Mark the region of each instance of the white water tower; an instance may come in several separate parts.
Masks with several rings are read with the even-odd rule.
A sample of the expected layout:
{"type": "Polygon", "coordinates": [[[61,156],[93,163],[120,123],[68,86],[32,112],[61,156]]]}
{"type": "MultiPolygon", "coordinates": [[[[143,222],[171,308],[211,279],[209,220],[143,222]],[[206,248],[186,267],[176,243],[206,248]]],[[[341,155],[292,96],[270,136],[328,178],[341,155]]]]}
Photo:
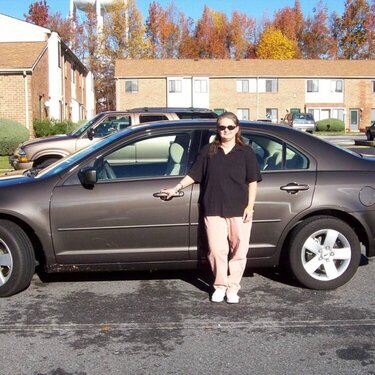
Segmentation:
{"type": "MultiPolygon", "coordinates": [[[[77,15],[77,11],[86,12],[89,4],[93,6],[96,12],[97,18],[97,23],[98,29],[101,29],[103,25],[103,19],[104,15],[107,11],[107,7],[114,3],[117,0],[70,0],[70,13],[71,17],[77,15]]],[[[127,0],[121,0],[125,4],[127,0]]]]}

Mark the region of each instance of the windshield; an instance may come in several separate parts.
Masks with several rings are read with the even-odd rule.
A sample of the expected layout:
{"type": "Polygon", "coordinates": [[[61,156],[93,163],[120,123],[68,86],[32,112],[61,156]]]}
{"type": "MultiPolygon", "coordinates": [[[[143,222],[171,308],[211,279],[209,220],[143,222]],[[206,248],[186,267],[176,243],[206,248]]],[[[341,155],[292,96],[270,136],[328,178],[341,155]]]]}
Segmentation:
{"type": "Polygon", "coordinates": [[[307,113],[298,113],[294,114],[294,119],[297,120],[308,120],[313,121],[314,119],[312,115],[313,114],[307,113]]]}
{"type": "Polygon", "coordinates": [[[103,113],[100,113],[97,115],[89,121],[82,125],[80,125],[70,133],[70,135],[75,136],[79,136],[82,134],[90,127],[99,119],[102,117],[103,117],[103,113]]]}

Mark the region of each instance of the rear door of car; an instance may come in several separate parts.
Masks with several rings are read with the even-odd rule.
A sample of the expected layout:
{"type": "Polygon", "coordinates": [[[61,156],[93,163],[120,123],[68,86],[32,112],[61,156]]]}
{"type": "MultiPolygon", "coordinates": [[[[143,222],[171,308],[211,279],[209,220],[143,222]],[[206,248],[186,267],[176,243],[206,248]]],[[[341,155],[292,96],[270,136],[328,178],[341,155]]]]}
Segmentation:
{"type": "Polygon", "coordinates": [[[316,182],[316,163],[314,159],[293,145],[273,135],[269,135],[244,131],[243,136],[252,147],[256,154],[262,175],[262,180],[259,184],[257,193],[249,257],[259,258],[272,257],[276,252],[278,243],[286,226],[297,215],[311,206],[316,182]]]}
{"type": "MultiPolygon", "coordinates": [[[[261,170],[263,180],[259,183],[254,211],[255,210],[248,257],[253,258],[271,258],[276,255],[278,243],[286,226],[297,215],[311,206],[316,183],[316,163],[314,158],[301,151],[297,146],[287,142],[271,134],[257,133],[242,129],[242,135],[245,140],[254,150],[261,170]]],[[[201,226],[201,219],[197,213],[193,221],[196,227],[196,233],[192,232],[192,243],[197,237],[200,244],[197,248],[191,250],[196,252],[192,257],[198,257],[205,256],[207,249],[203,249],[201,254],[196,253],[200,245],[205,247],[204,233],[200,230],[198,222],[201,226]]],[[[199,185],[195,185],[192,200],[192,213],[198,212],[198,208],[194,211],[195,206],[199,193],[199,185]]],[[[209,138],[206,137],[206,143],[211,142],[215,132],[211,131],[209,138]]]]}
{"type": "Polygon", "coordinates": [[[189,151],[193,145],[194,132],[190,130],[179,130],[168,130],[152,133],[146,132],[89,161],[88,165],[96,168],[99,180],[92,189],[83,187],[77,178],[78,170],[66,179],[64,183],[54,189],[51,201],[51,221],[53,241],[57,260],[62,263],[91,263],[182,261],[189,259],[189,224],[191,188],[185,189],[183,196],[172,198],[169,202],[153,195],[164,188],[175,186],[186,172],[189,151]],[[171,160],[169,152],[172,143],[176,143],[184,150],[181,160],[171,160]]]}

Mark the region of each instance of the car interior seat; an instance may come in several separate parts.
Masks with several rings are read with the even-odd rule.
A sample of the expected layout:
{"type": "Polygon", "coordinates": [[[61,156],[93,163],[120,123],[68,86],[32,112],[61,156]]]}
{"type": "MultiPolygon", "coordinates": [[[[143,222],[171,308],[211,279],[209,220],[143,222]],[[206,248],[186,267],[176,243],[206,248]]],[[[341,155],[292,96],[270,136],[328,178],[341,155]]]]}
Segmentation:
{"type": "Polygon", "coordinates": [[[169,148],[169,159],[165,175],[179,175],[182,170],[184,166],[183,160],[184,158],[185,151],[184,147],[180,144],[176,142],[172,142],[169,148]]]}
{"type": "Polygon", "coordinates": [[[282,153],[279,151],[275,151],[273,154],[266,159],[264,167],[264,170],[278,170],[282,168],[282,153]]]}

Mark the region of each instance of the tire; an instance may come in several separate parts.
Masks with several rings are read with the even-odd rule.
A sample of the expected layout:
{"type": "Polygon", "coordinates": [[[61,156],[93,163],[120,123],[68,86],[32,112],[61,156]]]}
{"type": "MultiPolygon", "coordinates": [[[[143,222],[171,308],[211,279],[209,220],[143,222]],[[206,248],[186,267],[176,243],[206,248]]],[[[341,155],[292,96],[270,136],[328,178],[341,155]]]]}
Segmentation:
{"type": "Polygon", "coordinates": [[[26,233],[17,225],[12,222],[5,220],[0,220],[0,297],[6,297],[17,293],[27,288],[29,285],[35,271],[35,257],[32,245],[26,233]]]}
{"type": "Polygon", "coordinates": [[[61,158],[55,157],[52,157],[45,159],[40,162],[38,160],[34,163],[34,167],[39,168],[44,168],[50,165],[60,159],[61,158]]]}
{"type": "Polygon", "coordinates": [[[320,216],[307,219],[296,227],[293,231],[290,244],[289,260],[291,269],[297,280],[307,288],[323,290],[335,289],[343,285],[351,279],[355,273],[360,263],[361,255],[360,243],[357,236],[350,226],[341,220],[333,217],[325,216],[320,216]]]}

